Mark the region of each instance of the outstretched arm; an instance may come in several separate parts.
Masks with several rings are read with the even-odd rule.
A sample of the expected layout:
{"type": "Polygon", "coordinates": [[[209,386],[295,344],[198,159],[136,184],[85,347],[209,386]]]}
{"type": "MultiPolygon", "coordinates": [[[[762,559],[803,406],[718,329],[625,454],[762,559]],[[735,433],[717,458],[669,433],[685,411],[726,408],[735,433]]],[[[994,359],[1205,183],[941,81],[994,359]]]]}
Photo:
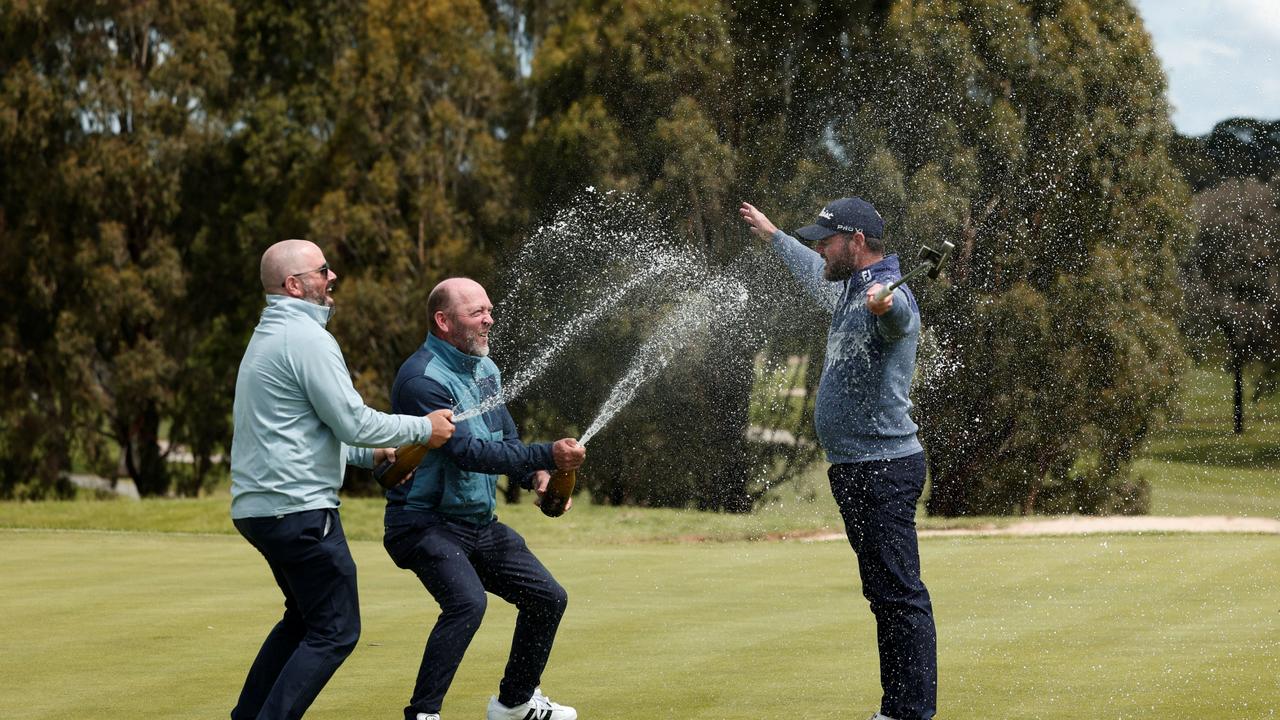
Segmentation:
{"type": "MultiPolygon", "coordinates": [[[[343,355],[335,340],[325,332],[318,330],[308,335],[299,333],[297,351],[291,354],[291,360],[301,386],[316,413],[340,441],[348,446],[377,447],[395,446],[413,442],[428,442],[437,429],[431,421],[417,417],[379,412],[367,406],[354,388],[343,355]]],[[[372,458],[356,457],[357,464],[363,464],[372,458]]]]}
{"type": "Polygon", "coordinates": [[[819,254],[776,227],[764,213],[749,203],[743,202],[738,213],[750,227],[753,234],[770,244],[803,288],[818,304],[829,312],[833,312],[841,294],[841,284],[828,281],[823,277],[824,260],[819,254]]]}

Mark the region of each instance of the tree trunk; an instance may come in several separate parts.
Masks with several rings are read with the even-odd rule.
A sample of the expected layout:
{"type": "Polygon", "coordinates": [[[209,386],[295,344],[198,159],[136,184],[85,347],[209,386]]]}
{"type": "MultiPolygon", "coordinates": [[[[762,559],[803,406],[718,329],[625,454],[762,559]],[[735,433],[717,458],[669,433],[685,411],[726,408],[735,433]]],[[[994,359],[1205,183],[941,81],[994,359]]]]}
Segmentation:
{"type": "Polygon", "coordinates": [[[1039,493],[1043,487],[1045,478],[1048,474],[1051,463],[1048,452],[1041,452],[1038,457],[1036,468],[1036,475],[1030,484],[1027,492],[1024,497],[1020,513],[1025,517],[1035,513],[1039,493]]]}
{"type": "Polygon", "coordinates": [[[928,463],[930,476],[932,480],[930,496],[926,504],[927,515],[942,517],[957,517],[969,514],[965,495],[966,483],[959,473],[948,471],[940,467],[940,463],[930,459],[928,463]]]}
{"type": "Polygon", "coordinates": [[[513,478],[509,477],[503,491],[503,498],[505,503],[510,504],[518,504],[521,500],[523,489],[513,478]]]}
{"type": "Polygon", "coordinates": [[[128,432],[122,443],[125,453],[126,467],[141,496],[163,495],[169,488],[169,480],[166,463],[160,452],[158,436],[160,417],[158,410],[153,404],[148,404],[144,411],[130,424],[128,432]]]}
{"type": "Polygon", "coordinates": [[[725,342],[725,351],[713,353],[713,365],[724,371],[713,376],[707,391],[707,406],[716,413],[706,425],[707,445],[704,455],[709,461],[704,472],[699,473],[696,483],[696,505],[699,510],[736,513],[749,513],[754,504],[748,486],[751,471],[745,437],[748,424],[753,374],[752,357],[736,347],[736,342],[725,342]]]}
{"type": "Polygon", "coordinates": [[[1234,385],[1233,390],[1233,433],[1240,436],[1244,432],[1243,419],[1243,381],[1242,377],[1243,363],[1242,358],[1233,357],[1231,361],[1234,385]]]}

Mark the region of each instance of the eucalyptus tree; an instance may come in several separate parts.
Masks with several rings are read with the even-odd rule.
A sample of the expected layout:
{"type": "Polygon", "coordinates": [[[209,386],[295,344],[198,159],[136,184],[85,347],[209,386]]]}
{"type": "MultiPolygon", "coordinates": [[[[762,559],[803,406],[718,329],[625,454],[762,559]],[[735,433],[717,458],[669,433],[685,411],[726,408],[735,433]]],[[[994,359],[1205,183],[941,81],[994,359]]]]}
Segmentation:
{"type": "Polygon", "coordinates": [[[346,269],[332,329],[344,343],[362,349],[347,356],[359,390],[372,402],[385,404],[398,365],[424,339],[428,326],[425,297],[437,281],[451,275],[469,275],[485,281],[493,260],[522,226],[525,216],[503,138],[513,133],[515,54],[499,18],[477,0],[370,0],[362,5],[355,41],[337,56],[335,64],[333,131],[317,169],[316,192],[308,209],[308,236],[323,247],[346,269]]]}
{"type": "Polygon", "coordinates": [[[879,199],[903,246],[952,240],[957,246],[946,283],[920,293],[934,351],[925,361],[940,371],[926,374],[916,394],[932,480],[929,512],[950,515],[1019,511],[1138,512],[1146,508],[1147,486],[1130,472],[1133,452],[1168,405],[1186,359],[1174,324],[1181,307],[1176,257],[1191,235],[1187,190],[1167,159],[1171,130],[1160,67],[1134,8],[1122,0],[903,2],[892,3],[881,24],[854,37],[850,44],[865,69],[850,87],[848,111],[836,131],[851,191],[879,199]]]}
{"type": "Polygon", "coordinates": [[[142,494],[163,493],[170,487],[161,425],[172,416],[184,383],[184,371],[200,340],[189,311],[207,299],[192,296],[194,270],[183,260],[199,239],[197,229],[182,223],[184,198],[200,180],[187,161],[220,141],[225,128],[215,110],[228,85],[230,66],[226,45],[234,13],[223,0],[188,2],[40,2],[11,5],[3,15],[4,78],[0,138],[0,190],[3,194],[4,299],[13,311],[3,322],[5,411],[0,463],[9,492],[40,494],[39,487],[69,470],[73,451],[98,468],[114,466],[115,452],[142,494]]]}

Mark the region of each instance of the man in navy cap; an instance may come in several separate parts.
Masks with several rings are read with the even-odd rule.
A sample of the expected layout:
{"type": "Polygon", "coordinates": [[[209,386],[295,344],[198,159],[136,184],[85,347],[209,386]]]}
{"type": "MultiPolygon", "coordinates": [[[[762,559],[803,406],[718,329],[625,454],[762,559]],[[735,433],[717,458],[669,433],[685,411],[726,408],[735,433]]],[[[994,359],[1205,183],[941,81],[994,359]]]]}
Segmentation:
{"type": "Polygon", "coordinates": [[[824,367],[815,404],[815,429],[828,458],[831,487],[857,558],[864,594],[876,619],[883,699],[872,720],[926,720],[935,716],[937,675],[935,627],[929,595],[921,578],[914,516],[925,478],[924,456],[910,412],[909,394],[921,321],[917,303],[905,284],[878,301],[876,292],[901,278],[897,255],[885,255],[883,219],[869,202],[852,196],[830,202],[812,224],[795,231],[805,244],[781,231],[757,208],[744,202],[739,211],[755,235],[770,243],[803,287],[831,316],[824,367]]]}

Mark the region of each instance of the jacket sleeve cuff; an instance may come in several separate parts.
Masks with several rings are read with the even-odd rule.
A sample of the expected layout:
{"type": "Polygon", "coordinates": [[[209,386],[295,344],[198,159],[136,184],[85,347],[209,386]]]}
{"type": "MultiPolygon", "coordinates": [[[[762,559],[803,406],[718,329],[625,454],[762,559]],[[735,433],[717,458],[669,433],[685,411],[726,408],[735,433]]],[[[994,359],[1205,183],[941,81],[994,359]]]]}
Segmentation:
{"type": "Polygon", "coordinates": [[[516,480],[519,485],[526,489],[532,489],[534,476],[538,470],[545,470],[549,472],[554,472],[556,468],[551,449],[553,443],[536,443],[528,446],[531,454],[530,469],[516,480]]]}
{"type": "Polygon", "coordinates": [[[347,463],[354,466],[369,469],[373,469],[373,449],[366,447],[357,447],[347,446],[347,463]]]}
{"type": "Polygon", "coordinates": [[[552,452],[552,447],[553,443],[538,443],[533,446],[537,464],[535,469],[540,469],[552,472],[556,469],[554,458],[552,452]]]}

